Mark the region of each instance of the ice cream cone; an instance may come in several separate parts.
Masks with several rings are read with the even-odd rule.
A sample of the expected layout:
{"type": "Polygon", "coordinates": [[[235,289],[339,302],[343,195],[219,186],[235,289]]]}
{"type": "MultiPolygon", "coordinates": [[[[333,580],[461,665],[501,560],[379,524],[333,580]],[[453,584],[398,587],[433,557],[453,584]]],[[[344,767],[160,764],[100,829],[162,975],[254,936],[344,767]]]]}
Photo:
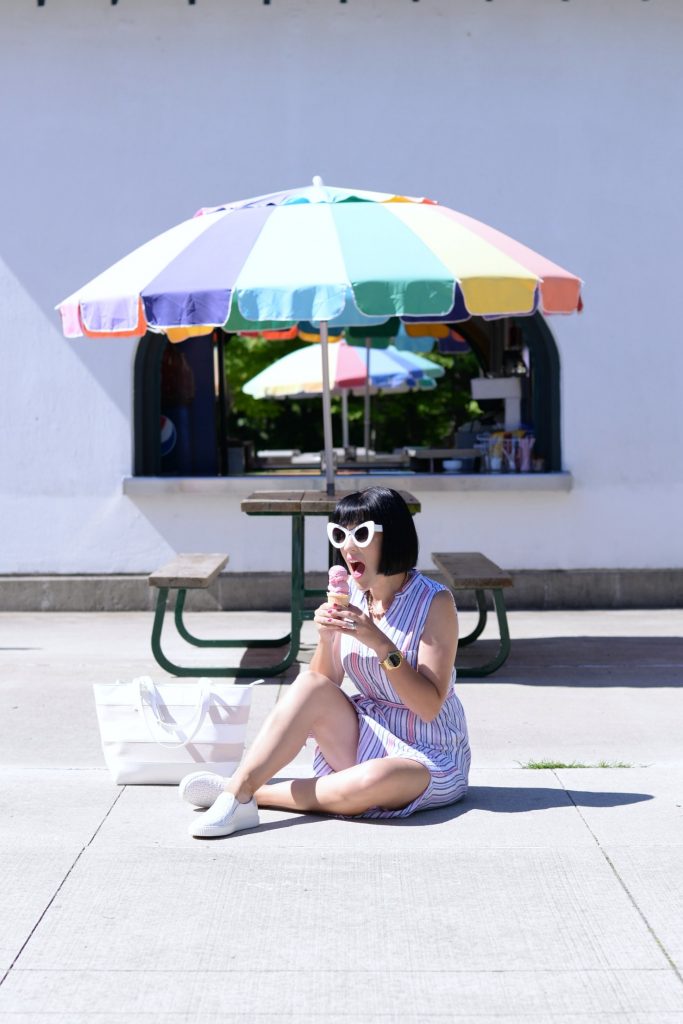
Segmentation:
{"type": "Polygon", "coordinates": [[[334,604],[345,608],[349,605],[350,598],[349,594],[331,592],[327,591],[327,597],[328,603],[334,604]]]}

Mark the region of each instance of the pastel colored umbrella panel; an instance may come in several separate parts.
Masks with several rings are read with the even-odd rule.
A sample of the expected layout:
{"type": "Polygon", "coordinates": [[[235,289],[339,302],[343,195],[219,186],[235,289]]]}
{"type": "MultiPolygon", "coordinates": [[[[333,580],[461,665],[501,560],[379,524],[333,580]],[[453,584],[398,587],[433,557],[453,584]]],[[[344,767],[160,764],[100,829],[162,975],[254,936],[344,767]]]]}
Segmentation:
{"type": "MultiPolygon", "coordinates": [[[[581,308],[581,279],[493,228],[428,199],[324,186],[318,177],[311,186],[279,192],[204,209],[135,250],[57,305],[66,337],[132,337],[159,331],[175,342],[220,327],[229,332],[287,327],[304,320],[320,325],[325,375],[328,329],[344,326],[371,327],[398,316],[406,322],[431,320],[453,323],[474,315],[490,317],[573,312],[581,308]]],[[[332,494],[330,390],[324,379],[323,396],[327,489],[332,494]]]]}

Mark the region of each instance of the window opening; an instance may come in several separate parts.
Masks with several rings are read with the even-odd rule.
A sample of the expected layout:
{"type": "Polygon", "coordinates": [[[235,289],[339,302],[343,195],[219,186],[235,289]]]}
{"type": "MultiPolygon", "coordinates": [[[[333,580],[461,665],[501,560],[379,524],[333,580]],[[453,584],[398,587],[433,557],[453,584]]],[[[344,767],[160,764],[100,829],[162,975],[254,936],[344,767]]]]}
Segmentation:
{"type": "MultiPolygon", "coordinates": [[[[245,359],[245,342],[215,330],[212,334],[171,345],[164,336],[149,333],[139,341],[134,367],[134,473],[141,476],[200,476],[237,475],[258,467],[253,457],[254,448],[297,448],[287,433],[287,420],[305,434],[307,449],[317,448],[315,431],[322,427],[316,400],[287,400],[270,405],[279,418],[268,421],[265,402],[259,402],[258,423],[240,410],[240,383],[232,384],[223,369],[245,359]],[[290,416],[280,415],[287,404],[290,416]]],[[[450,443],[457,448],[469,448],[473,430],[490,431],[504,424],[504,399],[477,399],[478,409],[467,412],[468,395],[463,392],[477,376],[493,381],[515,379],[520,381],[519,421],[535,435],[534,458],[542,460],[545,471],[561,471],[560,398],[560,364],[557,346],[544,318],[540,315],[488,321],[478,318],[452,325],[470,346],[470,355],[453,355],[442,361],[451,368],[437,386],[453,395],[453,422],[450,443]]],[[[429,398],[417,394],[380,398],[374,405],[379,424],[378,437],[385,449],[420,443],[430,415],[429,398]],[[401,403],[398,415],[390,414],[391,403],[401,403]],[[406,431],[411,435],[398,437],[398,431],[406,431]]],[[[361,445],[362,398],[350,399],[359,407],[350,413],[351,428],[361,445]]],[[[283,355],[282,342],[268,342],[267,359],[283,355]]],[[[339,399],[332,408],[339,412],[339,399]]],[[[476,469],[475,463],[462,469],[476,469]]]]}

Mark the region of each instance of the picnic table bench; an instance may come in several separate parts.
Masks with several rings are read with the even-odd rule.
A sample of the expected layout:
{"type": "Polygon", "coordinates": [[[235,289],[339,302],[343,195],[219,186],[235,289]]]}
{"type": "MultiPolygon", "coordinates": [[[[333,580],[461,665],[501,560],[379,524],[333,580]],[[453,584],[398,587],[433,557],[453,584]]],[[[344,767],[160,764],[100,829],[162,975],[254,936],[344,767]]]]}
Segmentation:
{"type": "Polygon", "coordinates": [[[486,590],[491,592],[497,616],[500,640],[497,653],[492,659],[481,665],[458,668],[459,677],[483,677],[497,670],[509,656],[511,645],[503,589],[514,585],[511,576],[482,554],[477,552],[439,552],[431,554],[432,561],[443,575],[447,584],[452,591],[471,590],[475,592],[479,618],[473,631],[459,640],[459,647],[474,643],[484,630],[487,618],[486,590]]]}
{"type": "Polygon", "coordinates": [[[173,560],[155,571],[148,578],[149,586],[157,588],[158,592],[152,634],[152,652],[157,662],[166,670],[177,675],[205,675],[204,670],[184,668],[170,661],[162,650],[161,639],[169,594],[172,589],[176,591],[174,618],[177,631],[182,638],[194,646],[212,646],[216,643],[198,638],[189,632],[183,620],[183,614],[187,589],[206,589],[212,584],[228,561],[228,556],[223,554],[178,554],[173,560]]]}
{"type": "Polygon", "coordinates": [[[191,633],[184,622],[183,615],[187,590],[208,588],[215,580],[230,558],[224,554],[179,554],[173,560],[148,576],[149,585],[158,589],[158,593],[152,633],[152,652],[159,666],[177,676],[250,676],[254,674],[254,669],[238,667],[194,667],[182,666],[171,661],[163,651],[161,641],[169,594],[173,590],[177,591],[175,600],[174,619],[176,630],[183,640],[194,646],[204,648],[276,648],[287,642],[289,637],[261,639],[208,639],[198,637],[191,633]]]}

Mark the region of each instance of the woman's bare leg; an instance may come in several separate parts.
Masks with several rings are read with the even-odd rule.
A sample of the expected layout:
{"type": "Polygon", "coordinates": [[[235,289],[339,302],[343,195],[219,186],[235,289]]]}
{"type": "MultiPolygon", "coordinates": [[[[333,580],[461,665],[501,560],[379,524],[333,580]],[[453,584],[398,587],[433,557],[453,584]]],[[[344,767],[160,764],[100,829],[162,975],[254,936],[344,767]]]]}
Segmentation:
{"type": "Polygon", "coordinates": [[[397,809],[407,806],[426,789],[430,781],[429,773],[425,766],[407,758],[391,758],[387,757],[363,762],[318,778],[297,779],[260,787],[254,795],[259,806],[313,813],[340,814],[350,816],[356,815],[376,806],[388,809],[397,809]]]}
{"type": "Polygon", "coordinates": [[[226,785],[226,790],[235,794],[239,802],[246,802],[285,765],[297,755],[310,735],[314,735],[327,761],[335,771],[355,765],[359,732],[357,715],[352,705],[337,685],[319,673],[305,670],[290,686],[271,712],[245,755],[243,762],[226,785]]]}

